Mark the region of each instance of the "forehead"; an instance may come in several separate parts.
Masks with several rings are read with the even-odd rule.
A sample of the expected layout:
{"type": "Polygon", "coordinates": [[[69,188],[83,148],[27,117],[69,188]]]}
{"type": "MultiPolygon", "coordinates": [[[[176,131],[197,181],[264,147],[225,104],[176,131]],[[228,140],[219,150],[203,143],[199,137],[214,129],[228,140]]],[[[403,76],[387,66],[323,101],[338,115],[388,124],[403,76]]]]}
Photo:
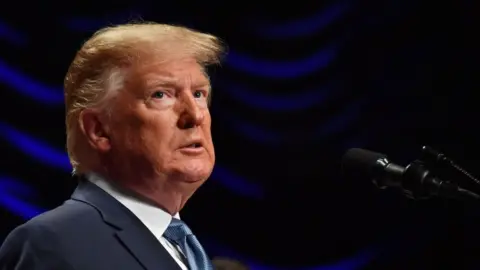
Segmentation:
{"type": "Polygon", "coordinates": [[[132,67],[130,74],[132,75],[134,82],[146,85],[146,86],[159,83],[174,84],[180,86],[188,86],[204,84],[209,84],[208,76],[207,78],[204,68],[193,59],[180,59],[182,60],[159,61],[155,61],[151,60],[143,63],[139,63],[132,67]]]}

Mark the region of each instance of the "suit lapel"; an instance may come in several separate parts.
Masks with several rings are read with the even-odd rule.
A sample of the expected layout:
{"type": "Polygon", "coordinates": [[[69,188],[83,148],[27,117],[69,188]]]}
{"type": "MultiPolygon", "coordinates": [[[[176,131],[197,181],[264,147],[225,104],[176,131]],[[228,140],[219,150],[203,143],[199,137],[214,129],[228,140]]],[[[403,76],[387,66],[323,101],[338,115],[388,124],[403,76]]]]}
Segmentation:
{"type": "Polygon", "coordinates": [[[112,226],[118,240],[132,255],[146,270],[170,269],[181,270],[179,266],[168,252],[142,222],[129,210],[103,190],[87,180],[82,178],[79,182],[79,184],[72,196],[72,199],[86,203],[95,208],[99,211],[105,223],[112,226]]]}
{"type": "Polygon", "coordinates": [[[157,270],[161,265],[161,269],[181,269],[172,257],[154,236],[150,233],[146,227],[143,228],[138,226],[132,226],[116,232],[116,235],[119,240],[144,267],[148,270],[157,270]]]}

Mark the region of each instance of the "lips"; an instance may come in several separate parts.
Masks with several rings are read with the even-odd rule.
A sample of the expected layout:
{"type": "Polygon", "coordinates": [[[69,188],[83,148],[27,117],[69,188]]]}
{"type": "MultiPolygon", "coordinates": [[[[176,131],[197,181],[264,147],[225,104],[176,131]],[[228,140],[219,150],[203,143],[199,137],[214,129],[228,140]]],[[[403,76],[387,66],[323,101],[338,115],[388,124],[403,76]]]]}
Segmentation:
{"type": "Polygon", "coordinates": [[[192,144],[191,144],[183,148],[200,148],[202,146],[201,143],[194,143],[192,144]]]}
{"type": "Polygon", "coordinates": [[[188,148],[190,149],[201,148],[203,145],[201,141],[197,140],[198,141],[191,141],[183,145],[181,148],[188,148]]]}
{"type": "Polygon", "coordinates": [[[198,156],[204,154],[206,149],[203,147],[203,143],[199,140],[193,140],[186,143],[178,150],[182,153],[182,154],[193,157],[194,156],[198,156]]]}

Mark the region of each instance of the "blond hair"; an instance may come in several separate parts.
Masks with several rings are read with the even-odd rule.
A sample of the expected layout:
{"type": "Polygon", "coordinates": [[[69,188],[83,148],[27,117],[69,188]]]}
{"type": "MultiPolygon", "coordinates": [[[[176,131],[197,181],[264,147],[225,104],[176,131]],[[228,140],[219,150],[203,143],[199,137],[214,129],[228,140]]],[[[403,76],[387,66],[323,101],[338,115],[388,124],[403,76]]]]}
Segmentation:
{"type": "Polygon", "coordinates": [[[76,55],[67,72],[64,82],[64,91],[66,111],[66,121],[67,149],[71,165],[73,166],[75,173],[81,171],[82,148],[79,144],[79,118],[81,111],[87,108],[104,108],[108,102],[123,85],[124,71],[136,61],[143,61],[152,57],[159,57],[165,60],[175,60],[181,57],[190,57],[196,59],[198,63],[205,67],[212,64],[219,64],[224,51],[224,48],[218,38],[212,35],[199,32],[180,26],[152,23],[135,23],[104,28],[96,32],[82,47],[76,55]]]}

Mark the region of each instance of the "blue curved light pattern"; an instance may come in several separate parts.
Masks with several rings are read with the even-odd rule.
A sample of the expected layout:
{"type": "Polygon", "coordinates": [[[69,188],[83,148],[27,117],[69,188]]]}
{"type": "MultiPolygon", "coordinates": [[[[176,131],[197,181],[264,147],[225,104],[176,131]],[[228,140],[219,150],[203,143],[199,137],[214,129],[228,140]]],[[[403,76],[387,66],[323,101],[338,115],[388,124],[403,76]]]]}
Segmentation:
{"type": "Polygon", "coordinates": [[[95,18],[79,17],[70,17],[72,18],[67,18],[63,20],[62,24],[66,26],[68,29],[79,32],[93,32],[103,27],[107,24],[104,20],[95,18]]]}
{"type": "Polygon", "coordinates": [[[0,190],[7,191],[9,192],[7,193],[12,193],[22,197],[31,197],[36,195],[36,191],[30,186],[16,179],[14,179],[7,177],[0,177],[0,190]]]}
{"type": "Polygon", "coordinates": [[[231,172],[220,166],[216,166],[213,172],[211,177],[212,179],[220,181],[222,185],[234,191],[239,195],[246,196],[251,198],[260,199],[264,196],[264,192],[262,188],[258,185],[250,182],[231,172]]]}
{"type": "MultiPolygon", "coordinates": [[[[238,118],[223,112],[222,115],[217,116],[225,121],[223,122],[230,124],[234,130],[238,131],[243,136],[257,143],[273,146],[284,143],[289,140],[289,136],[284,136],[278,132],[273,131],[266,128],[238,118]]],[[[312,133],[316,138],[316,140],[325,138],[333,135],[343,130],[354,121],[359,116],[367,101],[368,100],[364,99],[352,104],[336,115],[331,116],[330,120],[326,123],[321,123],[319,128],[314,129],[312,133]]]]}
{"type": "Polygon", "coordinates": [[[350,103],[348,107],[343,109],[341,113],[331,117],[327,123],[323,123],[320,127],[317,128],[315,134],[317,137],[317,139],[322,139],[340,132],[352,124],[359,116],[367,101],[368,100],[364,99],[358,101],[354,103],[350,103]]]}
{"type": "Polygon", "coordinates": [[[241,120],[237,119],[233,121],[231,120],[227,122],[232,123],[232,127],[245,137],[252,141],[266,145],[277,145],[284,142],[284,138],[276,132],[268,130],[267,129],[248,122],[241,120]]]}
{"type": "MultiPolygon", "coordinates": [[[[236,130],[244,136],[252,141],[265,145],[274,146],[287,142],[289,137],[263,127],[246,121],[238,120],[232,121],[228,121],[232,126],[234,130],[236,130]]],[[[358,115],[357,106],[347,111],[340,114],[333,118],[327,123],[322,123],[322,126],[313,131],[312,135],[316,136],[316,140],[330,136],[343,130],[347,126],[348,126],[346,121],[355,119],[358,115]]]]}
{"type": "Polygon", "coordinates": [[[20,181],[7,178],[0,178],[0,205],[6,209],[21,217],[25,219],[29,219],[40,214],[45,211],[45,210],[38,207],[32,204],[26,202],[18,198],[18,195],[22,195],[26,193],[32,193],[31,189],[24,185],[19,185],[20,181]],[[17,195],[11,195],[13,194],[19,194],[17,195]]]}
{"type": "Polygon", "coordinates": [[[355,270],[362,269],[369,263],[377,256],[378,252],[375,248],[371,247],[363,249],[361,251],[349,258],[342,259],[341,261],[328,265],[309,267],[297,268],[299,267],[291,268],[279,267],[267,266],[251,260],[225,247],[220,245],[214,241],[208,238],[208,241],[205,241],[209,250],[213,251],[217,256],[229,258],[233,258],[240,261],[245,263],[253,270],[355,270]]]}
{"type": "Polygon", "coordinates": [[[278,94],[274,96],[264,94],[259,91],[250,90],[246,87],[237,83],[230,83],[230,84],[219,81],[219,87],[226,92],[232,97],[240,101],[245,105],[255,108],[275,112],[293,111],[296,110],[307,109],[323,102],[332,94],[332,86],[329,85],[305,91],[287,94],[278,94]]]}
{"type": "Polygon", "coordinates": [[[2,61],[0,59],[0,82],[6,85],[11,87],[20,93],[42,103],[50,105],[60,105],[64,103],[64,98],[62,89],[54,89],[46,86],[39,82],[33,80],[20,72],[15,70],[2,61]]]}
{"type": "Polygon", "coordinates": [[[14,29],[4,22],[0,21],[0,39],[8,42],[14,45],[19,46],[25,46],[28,42],[26,35],[14,29]]]}
{"type": "Polygon", "coordinates": [[[348,3],[342,2],[344,3],[336,3],[324,10],[309,17],[300,19],[300,20],[284,23],[269,24],[265,22],[257,23],[252,28],[261,38],[280,39],[295,38],[304,36],[313,35],[321,31],[335,21],[342,17],[349,7],[348,3]]]}
{"type": "Polygon", "coordinates": [[[129,16],[121,15],[114,16],[108,16],[114,19],[102,19],[86,17],[70,17],[63,20],[63,25],[65,25],[68,29],[79,32],[94,32],[106,26],[119,24],[127,22],[129,16]]]}
{"type": "Polygon", "coordinates": [[[312,73],[325,68],[330,65],[332,61],[336,58],[336,48],[334,44],[331,44],[323,48],[307,58],[293,62],[278,62],[256,59],[241,53],[230,50],[225,63],[233,68],[249,74],[253,76],[259,76],[274,79],[290,79],[308,75],[312,73]]]}
{"type": "MultiPolygon", "coordinates": [[[[73,16],[61,19],[61,24],[70,30],[78,32],[89,32],[93,33],[101,28],[106,26],[110,26],[127,23],[133,21],[142,21],[141,15],[144,8],[136,6],[138,7],[130,7],[129,10],[117,12],[114,14],[107,14],[102,18],[79,16],[73,16]]],[[[161,5],[171,10],[168,6],[169,2],[165,2],[161,5]]]]}
{"type": "Polygon", "coordinates": [[[62,170],[71,171],[72,169],[68,157],[66,153],[62,151],[57,151],[52,147],[43,142],[40,141],[5,124],[0,124],[0,132],[2,136],[12,144],[14,145],[25,154],[34,158],[40,162],[47,165],[62,169],[62,170]]]}

